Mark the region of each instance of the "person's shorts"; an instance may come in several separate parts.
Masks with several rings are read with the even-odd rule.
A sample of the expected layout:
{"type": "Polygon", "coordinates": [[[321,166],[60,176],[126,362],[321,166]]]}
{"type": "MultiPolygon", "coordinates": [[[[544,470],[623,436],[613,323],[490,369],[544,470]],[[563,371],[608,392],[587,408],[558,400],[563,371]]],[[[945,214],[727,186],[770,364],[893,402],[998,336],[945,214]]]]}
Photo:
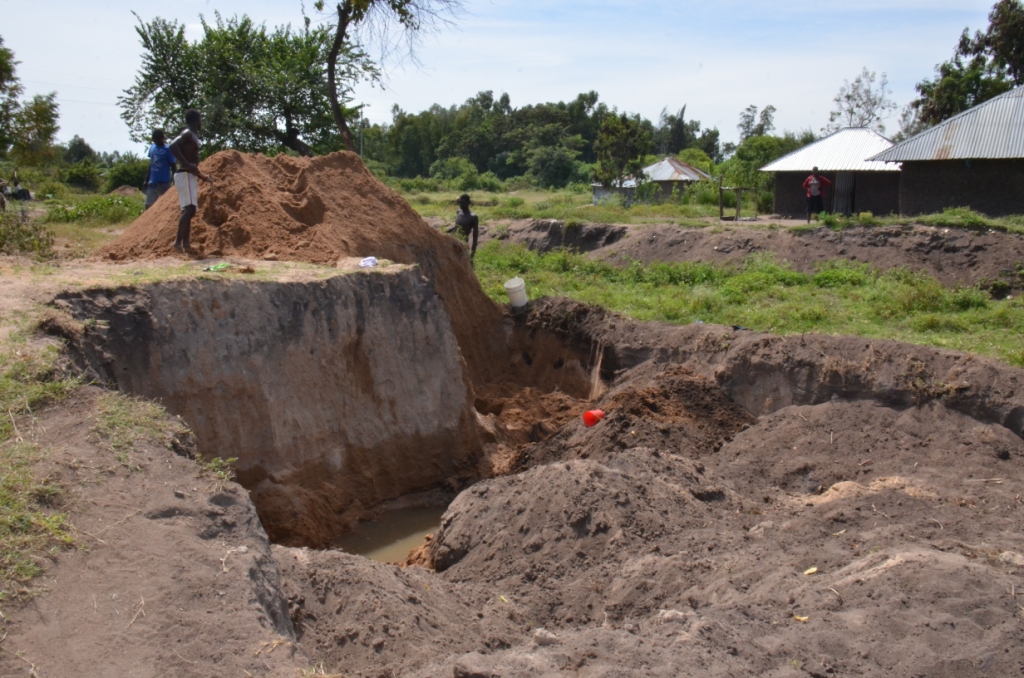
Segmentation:
{"type": "Polygon", "coordinates": [[[808,214],[818,214],[824,211],[823,197],[820,195],[816,196],[808,196],[808,214]]]}
{"type": "Polygon", "coordinates": [[[147,188],[146,195],[145,205],[147,208],[152,206],[171,186],[172,182],[160,182],[158,183],[150,183],[147,188]]]}
{"type": "Polygon", "coordinates": [[[196,176],[187,172],[177,172],[174,176],[174,183],[178,194],[180,207],[183,210],[190,205],[198,207],[198,181],[196,176]]]}

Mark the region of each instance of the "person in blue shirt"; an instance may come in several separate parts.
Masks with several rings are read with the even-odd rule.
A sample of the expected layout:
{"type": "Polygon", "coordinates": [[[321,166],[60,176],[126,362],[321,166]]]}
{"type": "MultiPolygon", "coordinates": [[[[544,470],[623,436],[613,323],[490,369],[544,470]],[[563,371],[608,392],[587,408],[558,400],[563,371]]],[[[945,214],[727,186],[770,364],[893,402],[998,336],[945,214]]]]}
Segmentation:
{"type": "Polygon", "coordinates": [[[164,130],[157,129],[153,132],[152,139],[153,143],[147,153],[150,160],[150,168],[144,188],[146,195],[145,208],[147,209],[154,204],[161,195],[168,190],[172,183],[173,172],[176,168],[176,159],[166,144],[164,130]]]}

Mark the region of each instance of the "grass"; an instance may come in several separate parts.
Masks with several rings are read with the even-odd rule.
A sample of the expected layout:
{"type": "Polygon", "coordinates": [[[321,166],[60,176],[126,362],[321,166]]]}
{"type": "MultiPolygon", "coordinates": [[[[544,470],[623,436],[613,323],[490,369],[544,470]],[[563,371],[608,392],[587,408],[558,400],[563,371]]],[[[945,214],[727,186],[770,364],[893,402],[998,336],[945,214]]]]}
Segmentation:
{"type": "Polygon", "coordinates": [[[750,257],[741,266],[729,267],[694,262],[634,264],[620,268],[565,251],[537,254],[517,245],[492,242],[477,251],[475,269],[486,292],[499,303],[507,301],[502,284],[515,275],[525,278],[530,296],[565,296],[613,310],[638,319],[684,324],[696,321],[742,326],[754,330],[785,334],[817,332],[890,339],[982,354],[1024,368],[1024,299],[994,301],[979,287],[948,289],[933,277],[901,268],[882,272],[866,264],[837,260],[823,264],[812,274],[799,273],[763,254],[750,257]]]}
{"type": "Polygon", "coordinates": [[[59,367],[59,352],[56,346],[30,341],[33,319],[27,315],[19,319],[19,325],[0,345],[0,474],[0,599],[10,597],[15,588],[39,574],[41,560],[44,556],[69,546],[73,541],[66,514],[56,510],[60,503],[61,488],[45,480],[37,480],[32,472],[35,465],[45,454],[35,445],[24,441],[16,423],[18,415],[30,414],[44,404],[64,398],[78,385],[78,381],[66,375],[59,367]]]}
{"type": "Polygon", "coordinates": [[[109,392],[100,396],[97,407],[97,417],[92,432],[110,448],[121,465],[131,470],[141,470],[131,461],[130,453],[141,440],[154,441],[169,447],[173,437],[186,432],[186,427],[178,421],[169,419],[164,408],[154,402],[116,392],[109,392]]]}
{"type": "Polygon", "coordinates": [[[36,480],[32,469],[42,456],[42,452],[37,446],[27,442],[10,439],[0,445],[0,469],[4,469],[0,481],[0,599],[10,598],[16,585],[23,584],[42,572],[38,561],[45,554],[53,554],[70,546],[74,542],[66,514],[53,510],[60,502],[61,488],[45,480],[36,480]]]}
{"type": "MultiPolygon", "coordinates": [[[[568,191],[523,190],[510,194],[472,193],[475,200],[473,209],[483,221],[506,219],[554,219],[598,223],[649,223],[673,221],[682,223],[690,220],[701,226],[708,225],[699,219],[718,215],[718,205],[709,205],[666,203],[658,205],[635,205],[629,208],[615,203],[592,205],[591,192],[579,193],[568,191]]],[[[438,192],[409,194],[404,196],[418,213],[425,217],[454,217],[457,192],[438,192]]],[[[744,215],[753,214],[753,203],[744,206],[744,215]]]]}

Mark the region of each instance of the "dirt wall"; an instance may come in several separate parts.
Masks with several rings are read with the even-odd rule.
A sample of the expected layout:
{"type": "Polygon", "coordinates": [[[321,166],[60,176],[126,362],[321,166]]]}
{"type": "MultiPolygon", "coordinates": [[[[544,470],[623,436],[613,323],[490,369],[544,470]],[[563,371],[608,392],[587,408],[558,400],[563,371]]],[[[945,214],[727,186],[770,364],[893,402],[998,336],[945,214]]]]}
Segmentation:
{"type": "Polygon", "coordinates": [[[375,503],[437,484],[473,465],[480,450],[465,367],[448,318],[434,289],[416,268],[390,273],[357,273],[316,282],[292,283],[199,280],[62,294],[55,303],[86,323],[84,334],[75,341],[80,358],[102,379],[124,391],[159,400],[194,429],[204,456],[237,457],[239,480],[250,490],[271,540],[288,544],[325,545],[375,503]]]}

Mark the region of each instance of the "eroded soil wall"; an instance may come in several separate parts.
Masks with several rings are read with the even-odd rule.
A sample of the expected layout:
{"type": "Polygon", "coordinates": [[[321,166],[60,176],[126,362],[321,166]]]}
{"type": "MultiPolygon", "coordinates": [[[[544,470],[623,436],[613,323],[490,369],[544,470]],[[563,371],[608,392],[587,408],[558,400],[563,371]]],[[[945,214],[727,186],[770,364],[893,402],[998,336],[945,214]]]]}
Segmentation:
{"type": "Polygon", "coordinates": [[[322,546],[380,501],[438,484],[471,468],[480,451],[464,364],[447,315],[434,289],[415,268],[393,272],[360,273],[319,281],[294,283],[199,280],[160,283],[148,286],[66,292],[55,303],[83,322],[84,332],[73,342],[82,361],[100,378],[124,391],[160,400],[171,412],[181,416],[195,432],[204,456],[237,457],[238,480],[250,490],[271,540],[283,543],[322,546]]]}

